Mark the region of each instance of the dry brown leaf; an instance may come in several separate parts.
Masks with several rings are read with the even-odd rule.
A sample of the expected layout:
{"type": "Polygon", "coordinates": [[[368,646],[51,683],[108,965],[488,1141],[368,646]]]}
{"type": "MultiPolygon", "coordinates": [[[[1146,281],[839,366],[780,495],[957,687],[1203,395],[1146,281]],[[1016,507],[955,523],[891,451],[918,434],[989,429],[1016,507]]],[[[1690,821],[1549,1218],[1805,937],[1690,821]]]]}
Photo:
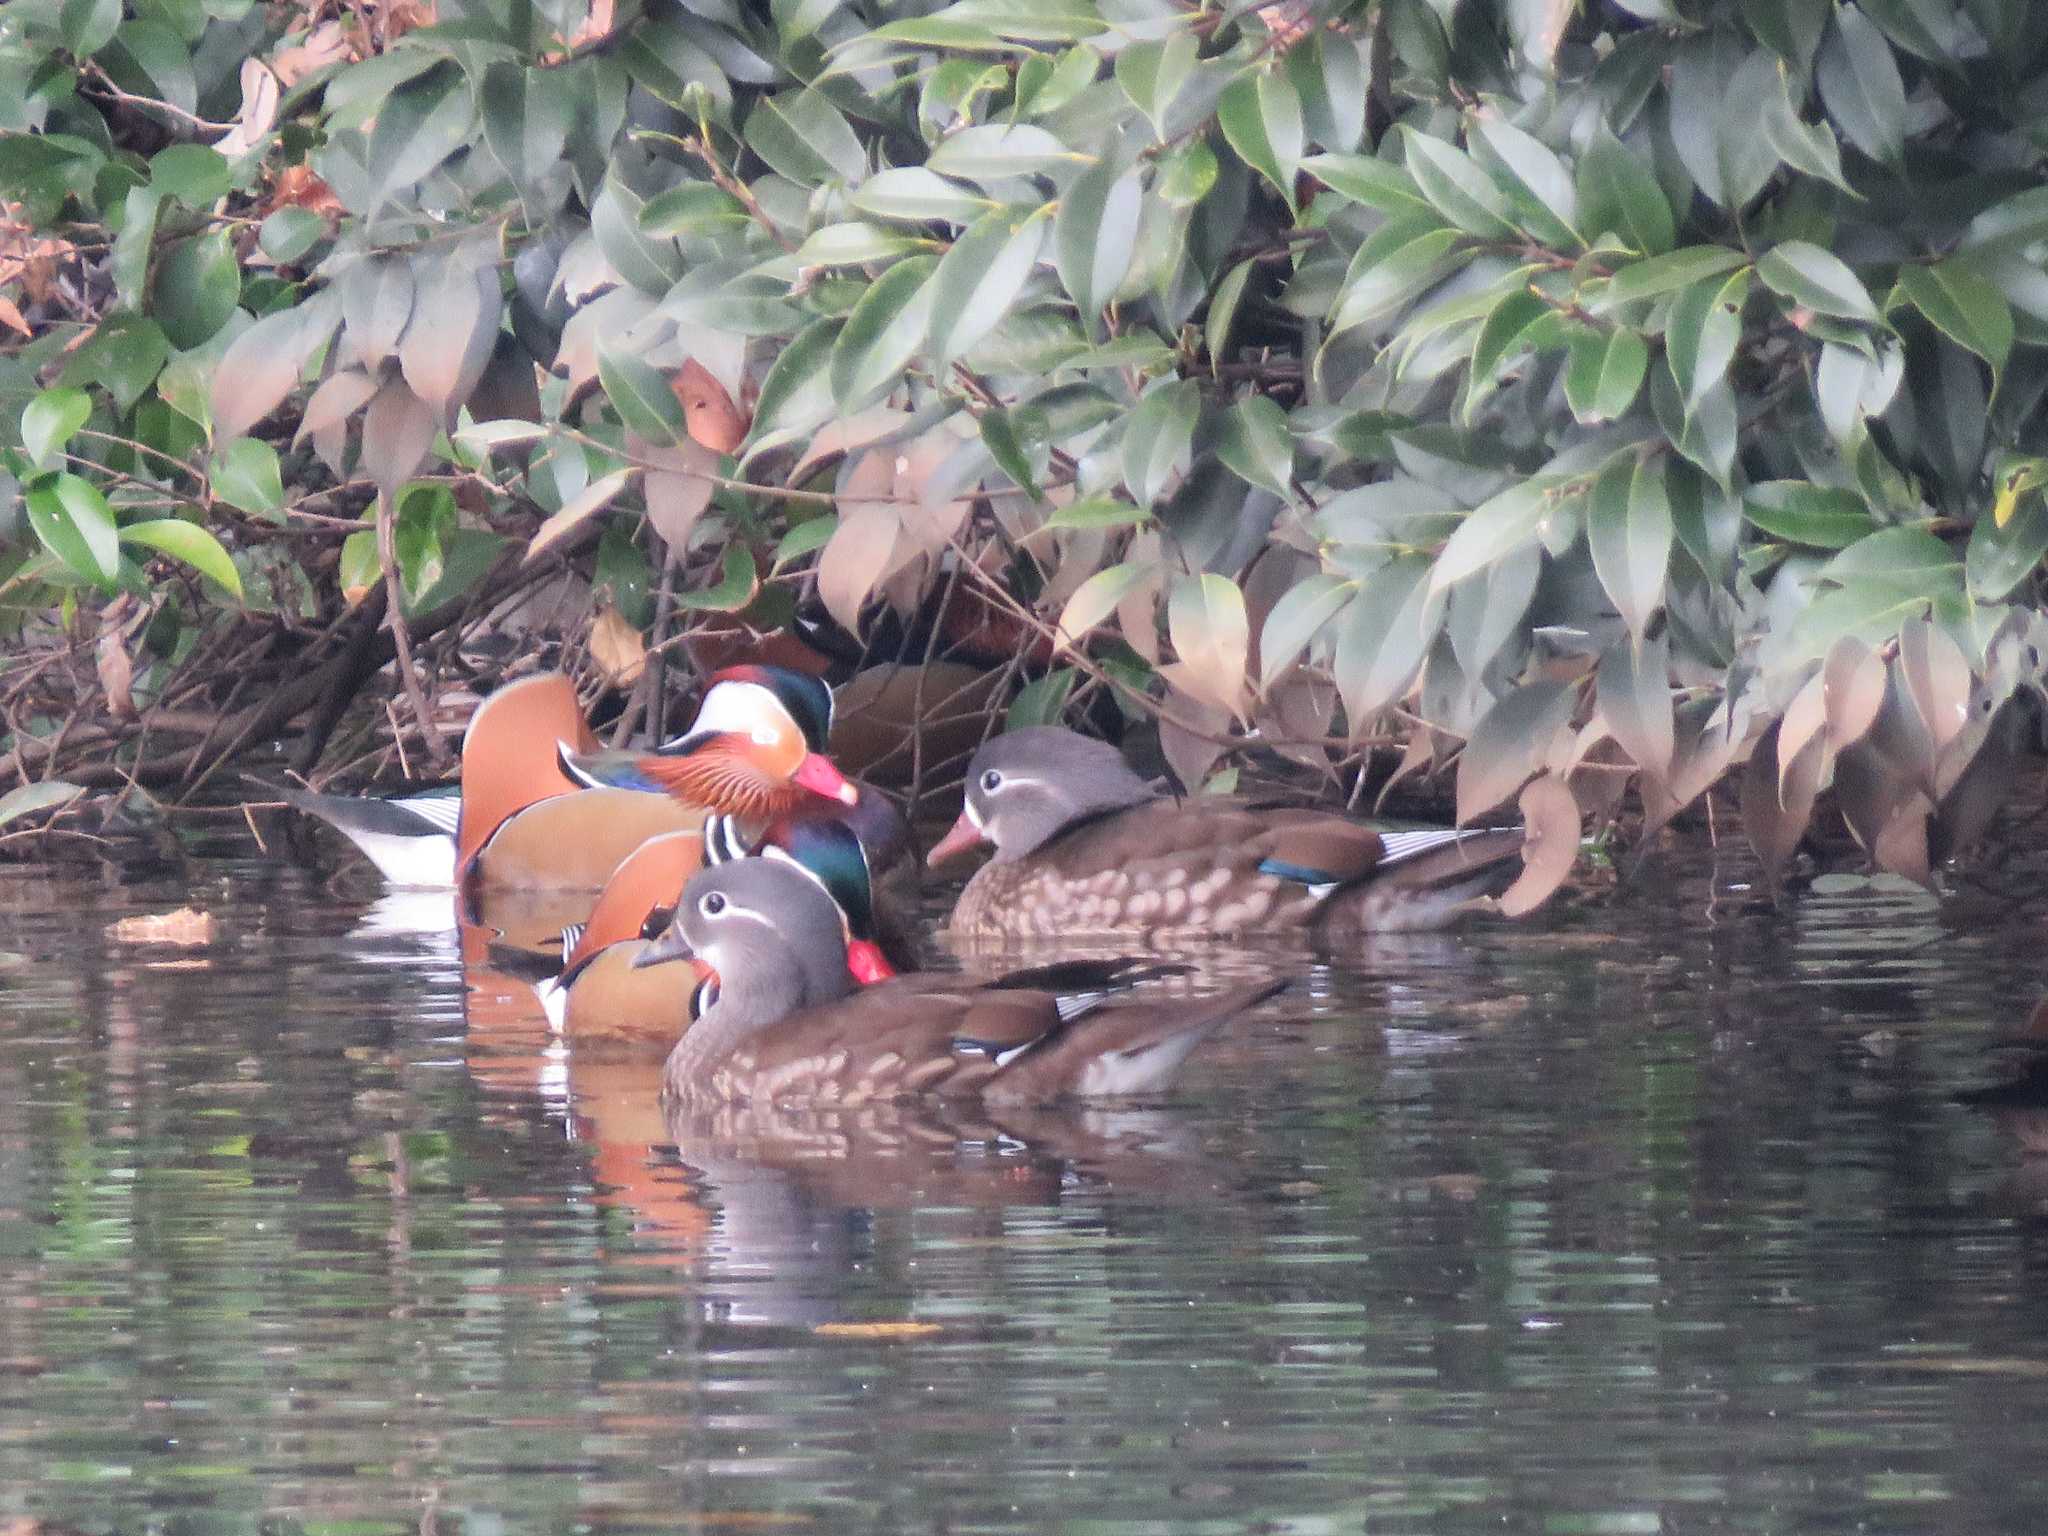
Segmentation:
{"type": "Polygon", "coordinates": [[[710,372],[693,358],[686,361],[670,381],[671,388],[684,411],[688,435],[699,444],[717,453],[728,454],[734,452],[746,436],[748,421],[741,413],[728,392],[710,372]]]}
{"type": "Polygon", "coordinates": [[[26,338],[34,334],[18,307],[4,295],[0,295],[0,324],[4,324],[26,338]]]}
{"type": "Polygon", "coordinates": [[[637,683],[645,669],[647,652],[642,636],[614,606],[607,605],[599,613],[591,626],[588,643],[590,655],[611,687],[623,689],[637,683]]]}
{"type": "Polygon", "coordinates": [[[815,1325],[813,1331],[815,1335],[826,1337],[877,1339],[928,1337],[944,1332],[941,1325],[925,1322],[897,1321],[893,1322],[828,1322],[815,1325]]]}
{"type": "Polygon", "coordinates": [[[211,915],[186,906],[173,912],[126,917],[106,926],[105,933],[118,942],[144,944],[165,944],[186,947],[210,945],[215,936],[215,924],[211,915]]]}
{"type": "Polygon", "coordinates": [[[1548,774],[1532,780],[1522,791],[1517,803],[1526,828],[1522,852],[1525,868],[1498,901],[1502,914],[1517,919],[1541,905],[1560,887],[1577,861],[1582,823],[1576,798],[1563,780],[1548,774]]]}
{"type": "Polygon", "coordinates": [[[251,58],[243,62],[240,73],[242,105],[234,121],[234,126],[213,145],[217,152],[232,159],[247,153],[274,127],[280,96],[279,78],[261,61],[251,58]]]}
{"type": "Polygon", "coordinates": [[[351,51],[342,22],[328,21],[312,29],[301,42],[276,54],[271,61],[271,68],[286,87],[322,68],[349,58],[351,51]]]}
{"type": "Polygon", "coordinates": [[[102,632],[97,642],[95,655],[97,675],[111,715],[120,721],[135,718],[136,710],[132,694],[133,666],[127,651],[121,624],[110,617],[103,619],[102,632]]]}

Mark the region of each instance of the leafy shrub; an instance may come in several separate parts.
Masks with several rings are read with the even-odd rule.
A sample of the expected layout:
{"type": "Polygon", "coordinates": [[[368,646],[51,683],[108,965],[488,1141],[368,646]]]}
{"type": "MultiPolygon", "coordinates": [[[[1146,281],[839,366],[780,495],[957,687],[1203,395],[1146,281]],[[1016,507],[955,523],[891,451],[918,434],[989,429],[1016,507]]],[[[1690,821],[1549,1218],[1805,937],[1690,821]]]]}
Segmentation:
{"type": "MultiPolygon", "coordinates": [[[[1606,812],[1632,785],[1654,826],[1739,769],[1750,833],[1774,868],[1791,855],[1825,790],[1880,863],[1915,874],[1983,830],[2038,723],[2048,468],[2048,203],[2040,146],[2048,41],[2022,0],[1407,1],[1201,9],[1162,0],[686,0],[415,0],[338,14],[225,0],[13,0],[0,23],[0,194],[13,206],[6,411],[9,623],[125,590],[154,604],[154,664],[170,666],[221,608],[303,627],[385,587],[393,627],[515,580],[517,550],[575,554],[611,594],[611,645],[672,622],[645,599],[672,558],[675,609],[786,623],[795,594],[857,631],[883,603],[910,614],[941,580],[976,582],[999,615],[1058,631],[1066,665],[1147,701],[1182,777],[1199,782],[1239,735],[1319,763],[1385,747],[1403,775],[1450,770],[1466,818],[1527,793],[1606,812]],[[328,523],[372,498],[371,521],[334,550],[328,523]]],[[[1042,714],[1067,697],[1058,671],[1025,704],[1042,714]]]]}

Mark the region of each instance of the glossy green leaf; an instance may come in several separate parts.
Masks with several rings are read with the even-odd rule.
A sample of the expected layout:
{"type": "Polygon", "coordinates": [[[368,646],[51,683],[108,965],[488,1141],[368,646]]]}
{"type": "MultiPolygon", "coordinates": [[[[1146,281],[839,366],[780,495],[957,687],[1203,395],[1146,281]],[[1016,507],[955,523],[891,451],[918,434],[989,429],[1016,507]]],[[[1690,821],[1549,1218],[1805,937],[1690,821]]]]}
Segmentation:
{"type": "Polygon", "coordinates": [[[1578,215],[1577,228],[1588,240],[1609,234],[1622,240],[1628,247],[1650,257],[1670,252],[1675,240],[1676,227],[1672,209],[1652,169],[1621,144],[1603,123],[1597,127],[1578,163],[1576,181],[1578,215]]]}
{"type": "Polygon", "coordinates": [[[1401,133],[1408,171],[1429,203],[1454,226],[1480,238],[1494,240],[1512,238],[1516,233],[1507,199],[1499,186],[1462,150],[1431,136],[1405,127],[1401,133]]]}
{"type": "Polygon", "coordinates": [[[111,591],[119,570],[118,537],[114,517],[104,497],[92,483],[74,474],[60,473],[24,492],[23,499],[31,525],[46,549],[80,577],[111,591]]]}
{"type": "Polygon", "coordinates": [[[1816,548],[1837,549],[1845,547],[1870,534],[1875,526],[1864,498],[1854,491],[1817,485],[1804,481],[1783,480],[1753,483],[1743,494],[1743,517],[1776,538],[1816,548]]]}
{"type": "Polygon", "coordinates": [[[1624,455],[1603,470],[1586,505],[1586,537],[1597,575],[1633,638],[1640,643],[1664,600],[1674,529],[1662,458],[1624,455]]]}
{"type": "Polygon", "coordinates": [[[282,509],[285,500],[279,460],[275,450],[269,443],[244,436],[227,443],[213,462],[210,480],[213,495],[244,511],[257,514],[275,513],[282,509]]]}
{"type": "Polygon", "coordinates": [[[1362,246],[1345,277],[1327,324],[1332,335],[1381,319],[1427,290],[1475,254],[1469,246],[1469,237],[1456,229],[1430,228],[1417,233],[1404,221],[1391,223],[1362,246]],[[1382,236],[1408,235],[1404,243],[1384,254],[1377,244],[1382,236]]]}
{"type": "Polygon", "coordinates": [[[172,346],[183,351],[200,347],[221,331],[235,312],[242,292],[241,271],[230,239],[224,231],[212,231],[177,242],[164,252],[151,284],[151,307],[172,346]]]}
{"type": "Polygon", "coordinates": [[[1292,499],[1294,445],[1285,413],[1275,401],[1261,394],[1242,397],[1223,417],[1215,441],[1218,457],[1236,475],[1250,484],[1271,491],[1285,499],[1292,499]]]}
{"type": "Polygon", "coordinates": [[[141,307],[162,201],[160,194],[148,187],[130,187],[124,196],[121,225],[109,254],[109,271],[114,281],[116,297],[122,305],[134,309],[141,307]]]}
{"type": "Polygon", "coordinates": [[[1623,266],[1609,281],[1589,294],[1587,308],[1596,315],[1606,315],[1626,304],[1663,296],[1746,264],[1742,251],[1718,246],[1691,246],[1623,266]]]}
{"type": "Polygon", "coordinates": [[[1407,693],[1441,627],[1445,607],[1426,558],[1402,555],[1375,570],[1362,581],[1338,624],[1332,672],[1344,705],[1347,726],[1354,737],[1362,736],[1378,713],[1407,693]]]}
{"type": "Polygon", "coordinates": [[[143,546],[182,561],[222,587],[239,600],[243,595],[241,576],[228,552],[213,533],[198,524],[181,519],[167,518],[124,525],[117,531],[120,543],[143,546]]]}
{"type": "MultiPolygon", "coordinates": [[[[84,786],[61,780],[46,779],[19,785],[0,797],[0,826],[30,815],[64,806],[86,793],[84,786]]],[[[113,9],[117,17],[119,9],[117,4],[113,9]]]]}
{"type": "Polygon", "coordinates": [[[1750,273],[1743,269],[1724,281],[1710,278],[1683,291],[1674,304],[1665,330],[1666,360],[1686,409],[1690,412],[1707,393],[1726,376],[1742,332],[1741,312],[1749,291],[1750,273]]]}
{"type": "Polygon", "coordinates": [[[1586,244],[1577,231],[1578,195],[1572,174],[1556,153],[1547,145],[1499,116],[1476,116],[1468,120],[1468,136],[1475,158],[1482,158],[1505,188],[1515,221],[1531,238],[1560,251],[1580,250],[1586,244]]]}
{"type": "Polygon", "coordinates": [[[1431,572],[1431,585],[1434,591],[1443,591],[1536,538],[1545,521],[1558,507],[1563,478],[1555,475],[1540,475],[1518,480],[1468,513],[1447,541],[1431,572]]]}
{"type": "Polygon", "coordinates": [[[1540,318],[1554,313],[1548,302],[1525,286],[1518,286],[1501,295],[1489,310],[1472,345],[1462,413],[1468,425],[1480,406],[1493,392],[1499,371],[1511,355],[1526,348],[1532,326],[1540,318]]]}
{"type": "Polygon", "coordinates": [[[1821,314],[1868,324],[1878,323],[1880,315],[1866,287],[1837,255],[1809,242],[1793,240],[1782,243],[1765,254],[1757,263],[1757,273],[1763,282],[1782,297],[1821,314]]]}
{"type": "Polygon", "coordinates": [[[805,187],[834,180],[858,182],[867,166],[866,152],[838,107],[817,90],[806,88],[763,98],[746,119],[745,135],[748,146],[776,172],[805,187]]]}
{"type": "Polygon", "coordinates": [[[1408,171],[1400,166],[1366,155],[1346,153],[1326,153],[1309,156],[1300,163],[1302,169],[1342,196],[1389,214],[1435,213],[1408,171]]]}
{"type": "Polygon", "coordinates": [[[82,388],[61,387],[42,391],[21,411],[20,432],[22,444],[37,469],[51,468],[74,435],[91,418],[91,399],[82,388]]]}
{"type": "Polygon", "coordinates": [[[873,217],[921,223],[937,219],[958,225],[970,224],[992,208],[991,200],[922,166],[881,169],[865,179],[849,200],[854,208],[873,217]]]}
{"type": "Polygon", "coordinates": [[[758,571],[752,551],[742,539],[730,538],[724,548],[720,580],[711,586],[678,593],[675,598],[676,605],[684,610],[736,612],[747,607],[760,590],[758,571]]]}
{"type": "Polygon", "coordinates": [[[1028,278],[1044,244],[1049,220],[1016,209],[999,207],[969,228],[943,257],[931,279],[931,313],[928,337],[935,364],[942,365],[968,350],[1002,323],[1028,278]]]}
{"type": "Polygon", "coordinates": [[[684,182],[645,201],[638,214],[641,231],[649,236],[715,238],[746,228],[752,218],[741,202],[721,188],[707,182],[684,182]]]}
{"type": "Polygon", "coordinates": [[[1157,574],[1147,566],[1134,562],[1123,562],[1094,573],[1077,588],[1064,605],[1057,627],[1062,645],[1078,647],[1092,629],[1114,612],[1119,602],[1141,582],[1157,574]]]}
{"type": "Polygon", "coordinates": [[[1986,278],[1968,258],[1954,258],[1925,265],[1907,263],[1898,270],[1898,290],[1923,316],[1956,344],[1984,359],[1992,369],[1994,385],[2002,374],[2014,341],[2015,328],[2012,308],[1997,287],[1986,278]]]}
{"type": "Polygon", "coordinates": [[[1095,333],[1095,317],[1117,291],[1130,267],[1138,239],[1142,193],[1138,169],[1120,170],[1113,158],[1105,157],[1074,180],[1062,198],[1054,221],[1054,265],[1089,334],[1095,333]]]}
{"type": "Polygon", "coordinates": [[[1881,31],[1854,5],[1838,5],[1815,62],[1815,77],[1827,112],[1851,143],[1875,160],[1896,163],[1903,153],[1906,106],[1905,86],[1890,48],[1881,31]]]}
{"type": "Polygon", "coordinates": [[[936,257],[915,257],[895,264],[869,287],[851,312],[833,347],[829,371],[831,392],[843,410],[854,411],[897,385],[923,345],[930,327],[935,289],[930,279],[940,263],[936,257]]]}
{"type": "Polygon", "coordinates": [[[606,395],[627,431],[658,445],[682,442],[688,433],[684,410],[667,377],[635,356],[601,343],[597,355],[597,375],[606,395]]]}
{"type": "Polygon", "coordinates": [[[1080,499],[1055,509],[1047,518],[1044,526],[1051,529],[1082,529],[1136,526],[1151,521],[1151,514],[1143,509],[1109,496],[1095,496],[1080,499]]]}
{"type": "Polygon", "coordinates": [[[1640,390],[1648,366],[1648,344],[1639,333],[1623,325],[1607,331],[1588,329],[1572,337],[1565,377],[1566,398],[1579,421],[1590,424],[1618,419],[1631,408],[1640,390]]]}
{"type": "Polygon", "coordinates": [[[1197,59],[1197,42],[1191,31],[1180,27],[1164,38],[1135,40],[1117,52],[1114,76],[1128,99],[1150,122],[1159,141],[1167,139],[1166,114],[1187,81],[1197,59]]]}
{"type": "Polygon", "coordinates": [[[1069,148],[1047,130],[1031,125],[986,124],[962,129],[943,140],[928,157],[927,168],[937,173],[981,182],[1048,172],[1066,166],[1091,164],[1094,158],[1069,148]]]}
{"type": "Polygon", "coordinates": [[[1990,512],[1978,516],[1965,552],[1965,575],[1971,595],[1979,602],[1994,602],[2004,598],[2039,567],[2048,550],[2048,499],[2037,489],[2016,499],[2013,511],[2002,526],[1990,512]]]}
{"type": "Polygon", "coordinates": [[[1259,637],[1260,689],[1268,688],[1300,657],[1304,649],[1342,613],[1358,589],[1357,582],[1328,573],[1317,573],[1303,579],[1281,596],[1268,613],[1259,637]]]}
{"type": "Polygon", "coordinates": [[[1150,506],[1189,465],[1194,433],[1200,413],[1200,389],[1192,380],[1176,380],[1154,386],[1132,412],[1123,434],[1122,463],[1124,482],[1138,505],[1150,506]]]}
{"type": "Polygon", "coordinates": [[[1242,161],[1276,189],[1291,209],[1295,206],[1293,177],[1300,160],[1302,141],[1299,103],[1284,75],[1276,71],[1255,70],[1239,76],[1224,92],[1217,105],[1217,120],[1226,140],[1242,161]]]}
{"type": "Polygon", "coordinates": [[[823,267],[867,264],[887,261],[912,250],[929,249],[932,243],[864,221],[848,221],[826,225],[813,231],[795,254],[795,259],[805,267],[823,267]]]}
{"type": "Polygon", "coordinates": [[[229,193],[231,185],[231,169],[226,158],[211,147],[194,144],[175,144],[157,152],[150,161],[150,178],[153,189],[161,195],[174,198],[195,209],[207,208],[229,193]]]}

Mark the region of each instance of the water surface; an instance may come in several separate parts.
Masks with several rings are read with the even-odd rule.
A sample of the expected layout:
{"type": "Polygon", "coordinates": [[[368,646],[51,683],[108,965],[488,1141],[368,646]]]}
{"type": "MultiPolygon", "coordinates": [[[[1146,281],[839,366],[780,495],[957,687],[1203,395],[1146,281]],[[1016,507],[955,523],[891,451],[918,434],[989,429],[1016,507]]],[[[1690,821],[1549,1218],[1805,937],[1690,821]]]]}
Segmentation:
{"type": "Polygon", "coordinates": [[[1300,971],[1302,985],[1230,1027],[1165,1105],[1118,1113],[661,1122],[647,1069],[563,1059],[515,981],[464,968],[455,941],[367,925],[361,886],[233,848],[179,866],[91,874],[0,869],[0,1530],[318,1533],[732,1530],[1110,1533],[2020,1531],[2048,1512],[2048,1170],[2027,1161],[2012,1128],[1952,1100],[1996,1068],[1986,1043],[2022,1021],[2042,987],[2039,878],[1935,902],[1895,883],[1836,877],[1778,912],[1756,900],[1736,859],[1667,861],[1620,899],[1315,963],[1285,948],[1228,962],[1300,971]],[[107,925],[189,903],[213,915],[213,942],[188,949],[121,942],[107,925]]]}

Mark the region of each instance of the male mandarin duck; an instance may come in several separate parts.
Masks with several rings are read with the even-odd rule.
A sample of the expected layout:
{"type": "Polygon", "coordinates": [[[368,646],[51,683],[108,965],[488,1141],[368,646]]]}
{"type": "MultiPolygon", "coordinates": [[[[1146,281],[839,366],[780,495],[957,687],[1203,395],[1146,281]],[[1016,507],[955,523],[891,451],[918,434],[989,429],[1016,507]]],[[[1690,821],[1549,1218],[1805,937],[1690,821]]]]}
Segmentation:
{"type": "Polygon", "coordinates": [[[817,680],[767,666],[746,666],[714,674],[692,730],[660,748],[638,753],[603,753],[584,719],[570,678],[544,673],[500,688],[480,705],[464,736],[460,787],[389,800],[287,792],[289,802],[328,821],[350,838],[395,885],[459,885],[470,891],[597,889],[631,851],[653,836],[697,829],[707,808],[768,817],[816,794],[850,805],[858,793],[820,753],[830,722],[830,694],[817,680]]]}
{"type": "Polygon", "coordinates": [[[1181,998],[1107,1003],[1120,985],[1143,975],[1114,977],[1124,966],[1092,968],[1114,978],[1094,991],[1063,993],[1040,987],[1041,973],[982,984],[936,976],[901,977],[857,989],[848,971],[842,915],[817,884],[779,859],[751,858],[704,869],[685,886],[672,927],[634,961],[641,968],[682,960],[710,978],[702,1015],[686,1030],[664,1067],[663,1094],[675,1102],[703,1104],[738,1102],[836,1109],[926,1095],[977,1098],[991,1104],[1040,1104],[1072,1096],[1128,1096],[1163,1089],[1198,1043],[1232,1017],[1281,989],[1283,982],[1267,982],[1196,1002],[1181,998]]]}
{"type": "Polygon", "coordinates": [[[1331,937],[1440,928],[1513,881],[1525,837],[1520,829],[1377,831],[1339,814],[1311,807],[1262,806],[1208,797],[1183,801],[1161,796],[1108,744],[1060,727],[1032,727],[988,741],[969,765],[965,805],[957,822],[926,858],[930,867],[989,842],[995,856],[968,881],[950,919],[950,930],[964,937],[1037,937],[1090,931],[1221,938],[1262,931],[1309,927],[1331,937]]]}
{"type": "MultiPolygon", "coordinates": [[[[707,864],[747,856],[733,817],[715,817],[698,833],[673,833],[648,841],[618,867],[585,923],[564,930],[563,970],[537,989],[552,1024],[582,1050],[634,1051],[671,1048],[700,1007],[697,989],[678,988],[669,973],[633,967],[649,940],[668,925],[685,882],[707,864]]],[[[752,850],[761,857],[784,861],[826,892],[841,914],[847,968],[855,983],[871,985],[915,966],[898,932],[880,922],[871,863],[892,855],[895,839],[908,836],[898,816],[855,812],[886,800],[871,794],[842,816],[802,813],[782,818],[768,827],[752,850]]]]}

